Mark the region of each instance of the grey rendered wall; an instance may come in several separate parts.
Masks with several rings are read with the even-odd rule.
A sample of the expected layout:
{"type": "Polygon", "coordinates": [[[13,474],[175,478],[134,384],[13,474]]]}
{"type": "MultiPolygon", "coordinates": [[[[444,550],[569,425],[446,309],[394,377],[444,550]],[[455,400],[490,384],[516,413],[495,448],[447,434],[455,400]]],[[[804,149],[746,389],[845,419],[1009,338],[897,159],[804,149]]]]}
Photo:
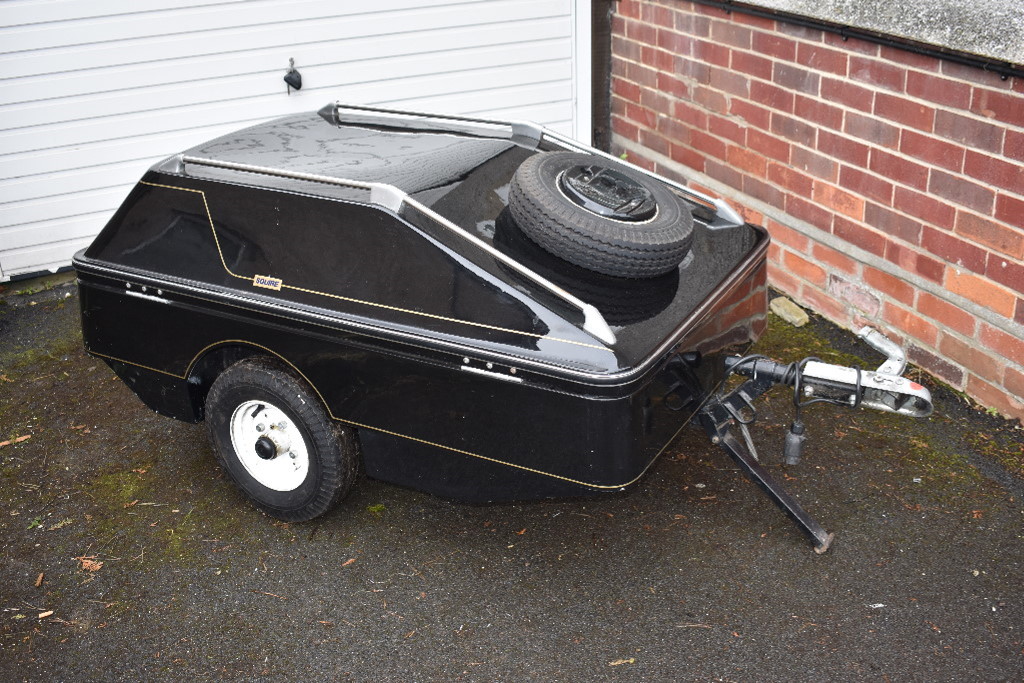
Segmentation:
{"type": "Polygon", "coordinates": [[[889,34],[1013,63],[1024,64],[1024,2],[1020,0],[746,0],[748,4],[784,11],[889,34]]]}

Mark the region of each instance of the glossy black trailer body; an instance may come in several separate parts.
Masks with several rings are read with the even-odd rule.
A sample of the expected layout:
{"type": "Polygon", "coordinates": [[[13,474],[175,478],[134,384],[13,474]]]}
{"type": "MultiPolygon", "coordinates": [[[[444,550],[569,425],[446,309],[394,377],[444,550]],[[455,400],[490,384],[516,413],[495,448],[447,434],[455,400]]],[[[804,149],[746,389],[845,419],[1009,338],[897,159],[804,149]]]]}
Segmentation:
{"type": "Polygon", "coordinates": [[[232,363],[255,354],[275,357],[309,382],[333,418],[358,428],[366,473],[375,478],[466,501],[492,501],[582,495],[623,489],[636,482],[722,379],[718,350],[754,341],[764,327],[766,232],[752,225],[714,223],[714,213],[697,204],[693,252],[676,271],[653,280],[631,281],[588,273],[538,250],[509,219],[503,195],[519,162],[555,143],[368,125],[331,125],[314,115],[300,115],[253,127],[191,150],[185,155],[396,187],[415,202],[380,203],[364,188],[205,167],[172,157],[147,173],[90,248],[77,256],[85,342],[89,352],[104,359],[150,408],[180,420],[201,421],[206,391],[219,372],[232,363]],[[582,313],[490,252],[434,221],[432,211],[600,310],[615,336],[611,342],[584,325],[582,313]]]}

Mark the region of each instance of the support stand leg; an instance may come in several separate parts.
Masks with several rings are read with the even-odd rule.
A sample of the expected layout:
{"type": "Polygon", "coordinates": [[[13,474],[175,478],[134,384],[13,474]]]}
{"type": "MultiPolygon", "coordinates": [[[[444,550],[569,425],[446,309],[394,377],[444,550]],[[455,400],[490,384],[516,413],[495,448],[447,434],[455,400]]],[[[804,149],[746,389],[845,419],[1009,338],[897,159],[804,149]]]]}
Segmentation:
{"type": "Polygon", "coordinates": [[[827,551],[835,535],[828,532],[802,508],[800,504],[779,485],[759,463],[743,442],[736,438],[729,429],[727,422],[718,422],[708,411],[701,415],[702,424],[714,443],[722,447],[729,455],[744,471],[801,530],[808,535],[814,544],[816,553],[821,554],[827,551]]]}

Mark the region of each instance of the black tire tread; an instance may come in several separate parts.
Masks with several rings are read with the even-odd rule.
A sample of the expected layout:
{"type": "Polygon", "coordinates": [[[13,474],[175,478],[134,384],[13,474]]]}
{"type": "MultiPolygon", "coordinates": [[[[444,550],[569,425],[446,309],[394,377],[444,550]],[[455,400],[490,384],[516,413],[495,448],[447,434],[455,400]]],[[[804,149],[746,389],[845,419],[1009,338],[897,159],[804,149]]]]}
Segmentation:
{"type": "Polygon", "coordinates": [[[628,169],[617,169],[642,183],[655,195],[659,214],[648,222],[636,224],[608,219],[589,212],[570,202],[556,187],[557,173],[575,164],[599,161],[595,156],[570,152],[547,152],[534,155],[523,162],[513,178],[509,194],[509,208],[520,229],[548,252],[584,268],[609,275],[631,278],[646,278],[664,274],[678,265],[687,254],[692,242],[693,219],[689,207],[665,187],[628,169]]]}
{"type": "Polygon", "coordinates": [[[292,522],[308,521],[329,511],[349,492],[359,472],[359,445],[353,430],[331,418],[320,399],[303,379],[274,359],[262,357],[254,357],[239,362],[227,368],[214,382],[207,397],[207,424],[218,462],[232,478],[238,487],[254,505],[273,517],[292,522]],[[318,477],[313,496],[293,507],[282,507],[269,504],[250,491],[232,474],[233,468],[229,460],[233,451],[230,440],[218,432],[220,421],[209,414],[209,410],[217,411],[225,400],[225,394],[240,385],[263,390],[273,395],[286,392],[287,406],[304,425],[312,440],[307,446],[310,450],[310,458],[316,457],[318,462],[318,477]]]}

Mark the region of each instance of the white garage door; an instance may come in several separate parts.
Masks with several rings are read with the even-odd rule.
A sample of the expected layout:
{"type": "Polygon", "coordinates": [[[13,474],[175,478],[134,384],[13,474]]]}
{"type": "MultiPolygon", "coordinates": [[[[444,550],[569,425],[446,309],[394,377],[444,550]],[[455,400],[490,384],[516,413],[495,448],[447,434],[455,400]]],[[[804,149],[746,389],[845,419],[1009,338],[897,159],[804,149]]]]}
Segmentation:
{"type": "Polygon", "coordinates": [[[337,0],[5,0],[0,7],[0,279],[67,266],[73,253],[89,243],[146,168],[156,160],[241,126],[288,113],[315,110],[332,100],[441,112],[533,120],[587,141],[590,129],[589,70],[590,0],[375,0],[371,2],[337,0]],[[302,75],[303,89],[289,94],[283,79],[291,58],[302,75]]]}

